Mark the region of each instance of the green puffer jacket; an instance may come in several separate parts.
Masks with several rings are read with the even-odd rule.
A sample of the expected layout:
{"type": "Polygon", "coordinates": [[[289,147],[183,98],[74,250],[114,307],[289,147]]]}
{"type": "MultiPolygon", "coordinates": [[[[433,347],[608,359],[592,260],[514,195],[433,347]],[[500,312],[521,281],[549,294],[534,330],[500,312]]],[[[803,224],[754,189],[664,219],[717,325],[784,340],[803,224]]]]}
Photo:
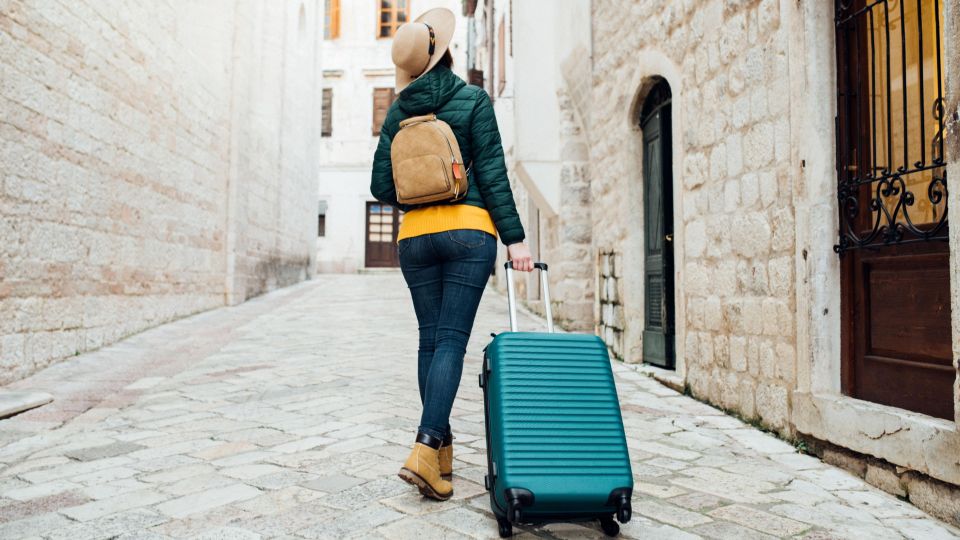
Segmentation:
{"type": "Polygon", "coordinates": [[[466,197],[456,204],[466,204],[488,209],[503,243],[509,245],[524,240],[524,231],[517,212],[508,178],[500,135],[491,101],[485,91],[479,87],[468,85],[444,65],[438,65],[403,90],[389,110],[382,127],[379,142],[374,157],[370,192],[379,201],[394,205],[405,211],[417,207],[398,203],[393,179],[390,149],[392,139],[399,129],[399,123],[408,117],[436,113],[437,117],[450,125],[456,137],[465,163],[473,165],[468,175],[469,185],[466,197]]]}

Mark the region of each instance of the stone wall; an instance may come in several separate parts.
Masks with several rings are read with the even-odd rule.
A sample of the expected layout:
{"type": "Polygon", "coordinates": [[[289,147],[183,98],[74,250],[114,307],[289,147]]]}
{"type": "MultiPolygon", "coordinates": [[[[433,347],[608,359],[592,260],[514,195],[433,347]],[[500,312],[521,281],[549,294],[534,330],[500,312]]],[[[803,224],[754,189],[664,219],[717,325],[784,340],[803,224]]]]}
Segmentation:
{"type": "MultiPolygon", "coordinates": [[[[948,122],[945,139],[945,154],[948,160],[947,177],[954,180],[960,178],[960,47],[954,46],[945,50],[946,103],[945,114],[948,122]]],[[[953,354],[955,365],[960,373],[960,279],[951,279],[953,354]]],[[[944,25],[945,43],[960,44],[960,6],[955,2],[945,2],[944,7],[944,25]]],[[[950,231],[951,254],[960,253],[960,227],[953,226],[950,231]]],[[[954,386],[956,421],[960,425],[960,374],[954,386]]],[[[948,192],[948,205],[953,208],[960,208],[960,190],[954,188],[948,192]]],[[[951,276],[960,276],[960,257],[950,256],[951,276]]]]}
{"type": "Polygon", "coordinates": [[[0,225],[0,383],[21,378],[61,358],[99,347],[142,329],[209,308],[235,302],[308,277],[315,225],[317,105],[312,91],[317,79],[316,31],[320,5],[315,1],[220,0],[168,3],[79,0],[38,2],[7,0],[0,5],[0,225]]]}
{"type": "Polygon", "coordinates": [[[618,260],[622,261],[622,257],[616,252],[599,252],[598,257],[598,269],[599,277],[597,281],[599,308],[598,334],[608,346],[608,351],[611,357],[618,360],[624,360],[623,345],[623,333],[624,327],[623,306],[620,300],[619,281],[622,276],[622,270],[617,263],[618,260]]]}
{"type": "Polygon", "coordinates": [[[788,432],[788,404],[795,373],[793,169],[790,150],[789,79],[787,48],[789,37],[780,22],[780,3],[774,0],[674,2],[597,0],[594,4],[594,76],[591,122],[591,199],[603,212],[594,211],[594,248],[599,252],[620,250],[631,271],[625,274],[622,294],[629,324],[624,336],[628,360],[636,361],[641,347],[643,307],[642,262],[642,208],[639,111],[655,76],[666,78],[672,89],[675,238],[677,242],[677,342],[682,371],[694,394],[751,418],[758,417],[772,428],[788,432]]]}

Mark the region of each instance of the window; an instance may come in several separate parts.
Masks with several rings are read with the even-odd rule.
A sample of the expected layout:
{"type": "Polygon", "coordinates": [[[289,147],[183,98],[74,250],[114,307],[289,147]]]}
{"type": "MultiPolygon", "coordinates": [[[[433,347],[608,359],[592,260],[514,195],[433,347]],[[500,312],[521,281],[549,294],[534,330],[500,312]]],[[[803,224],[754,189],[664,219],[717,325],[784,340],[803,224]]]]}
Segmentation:
{"type": "Polygon", "coordinates": [[[946,164],[944,160],[944,133],[943,40],[940,34],[940,2],[933,0],[911,2],[855,0],[852,4],[838,3],[837,15],[838,71],[838,198],[842,207],[840,240],[836,247],[837,253],[869,247],[947,239],[946,164]]]}
{"type": "Polygon", "coordinates": [[[320,200],[318,206],[318,237],[325,237],[325,220],[327,209],[328,202],[324,200],[320,200]]]}
{"type": "Polygon", "coordinates": [[[398,27],[409,20],[409,11],[410,9],[408,0],[379,0],[378,16],[378,30],[377,34],[379,38],[388,38],[393,37],[398,27]]]}
{"type": "Polygon", "coordinates": [[[325,14],[324,39],[337,39],[340,35],[340,0],[326,0],[325,7],[325,14]]]}
{"type": "Polygon", "coordinates": [[[373,96],[373,116],[372,135],[379,136],[383,122],[384,122],[389,109],[396,97],[394,88],[375,88],[373,96]]]}
{"type": "Polygon", "coordinates": [[[498,29],[498,45],[497,60],[498,64],[497,71],[498,85],[497,94],[502,95],[506,85],[505,74],[506,76],[505,63],[506,59],[505,38],[505,20],[502,15],[501,18],[498,29]]]}
{"type": "Polygon", "coordinates": [[[322,122],[321,137],[332,137],[332,88],[324,88],[322,92],[322,109],[321,116],[322,122]]]}

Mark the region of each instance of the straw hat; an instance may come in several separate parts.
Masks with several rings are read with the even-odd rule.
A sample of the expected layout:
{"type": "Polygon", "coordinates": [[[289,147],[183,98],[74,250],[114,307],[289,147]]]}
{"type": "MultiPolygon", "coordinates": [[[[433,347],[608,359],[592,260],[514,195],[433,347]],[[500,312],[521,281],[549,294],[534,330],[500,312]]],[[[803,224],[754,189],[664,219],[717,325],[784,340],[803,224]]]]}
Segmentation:
{"type": "Polygon", "coordinates": [[[412,22],[401,25],[395,33],[392,48],[392,60],[396,67],[396,93],[400,92],[412,82],[429,71],[439,62],[449,46],[456,26],[455,14],[447,8],[434,8],[425,12],[412,22]]]}

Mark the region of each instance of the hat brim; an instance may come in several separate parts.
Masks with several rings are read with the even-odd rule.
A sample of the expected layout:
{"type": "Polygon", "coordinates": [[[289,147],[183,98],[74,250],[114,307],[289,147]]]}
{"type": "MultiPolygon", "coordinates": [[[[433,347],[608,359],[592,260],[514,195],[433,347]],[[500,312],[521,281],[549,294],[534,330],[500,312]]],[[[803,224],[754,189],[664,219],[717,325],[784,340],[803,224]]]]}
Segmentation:
{"type": "Polygon", "coordinates": [[[434,68],[449,48],[456,26],[456,17],[451,10],[444,8],[435,8],[422,13],[413,23],[426,23],[433,28],[436,41],[434,52],[422,73],[412,73],[397,67],[396,72],[395,90],[398,95],[411,83],[434,68]]]}

